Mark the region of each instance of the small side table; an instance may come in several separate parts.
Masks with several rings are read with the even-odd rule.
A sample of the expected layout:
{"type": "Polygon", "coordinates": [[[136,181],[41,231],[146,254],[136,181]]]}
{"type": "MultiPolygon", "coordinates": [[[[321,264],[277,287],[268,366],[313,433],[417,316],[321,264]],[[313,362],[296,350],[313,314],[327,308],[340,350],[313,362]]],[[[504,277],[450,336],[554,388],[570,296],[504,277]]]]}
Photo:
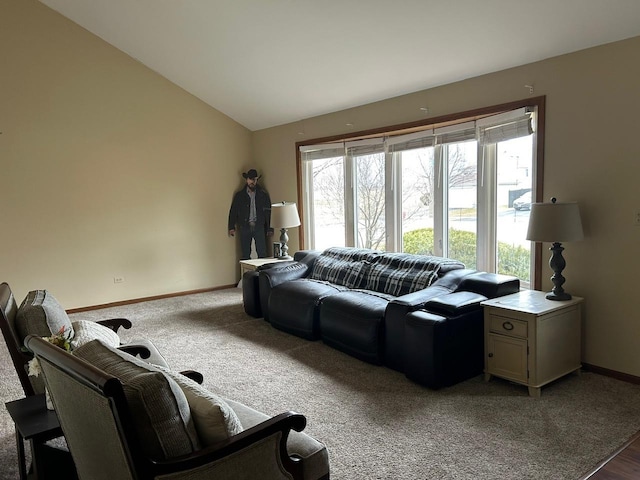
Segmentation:
{"type": "Polygon", "coordinates": [[[485,373],[485,380],[489,380],[494,375],[527,386],[531,396],[540,397],[541,387],[571,372],[579,372],[581,367],[581,306],[583,299],[577,296],[567,301],[556,301],[545,299],[546,292],[526,290],[517,293],[484,301],[485,373]]]}
{"type": "Polygon", "coordinates": [[[46,408],[45,395],[41,394],[27,397],[6,403],[5,405],[15,425],[20,480],[27,480],[27,468],[25,456],[24,440],[30,440],[32,452],[33,477],[37,479],[43,477],[44,465],[43,459],[45,447],[44,442],[63,435],[56,413],[46,408]]]}
{"type": "Polygon", "coordinates": [[[245,272],[255,270],[259,267],[266,264],[288,261],[287,259],[280,259],[272,257],[267,258],[260,258],[256,259],[240,260],[240,267],[241,279],[245,272]]]}

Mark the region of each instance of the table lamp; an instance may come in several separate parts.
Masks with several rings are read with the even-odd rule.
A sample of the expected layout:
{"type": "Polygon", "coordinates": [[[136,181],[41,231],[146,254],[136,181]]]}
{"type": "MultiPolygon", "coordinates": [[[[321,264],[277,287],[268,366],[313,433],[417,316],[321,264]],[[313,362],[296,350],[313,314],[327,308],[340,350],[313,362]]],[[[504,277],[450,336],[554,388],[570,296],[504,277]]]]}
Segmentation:
{"type": "Polygon", "coordinates": [[[552,252],[549,264],[554,273],[551,279],[554,286],[551,292],[546,295],[547,300],[571,300],[571,295],[565,292],[563,288],[565,281],[562,272],[566,265],[562,253],[563,249],[561,242],[579,241],[583,239],[583,232],[579,208],[577,202],[557,203],[556,198],[552,198],[550,203],[532,203],[526,239],[537,242],[551,242],[552,246],[548,249],[552,252]]]}
{"type": "Polygon", "coordinates": [[[287,243],[289,239],[287,233],[287,229],[299,226],[301,224],[295,202],[283,202],[271,204],[271,225],[274,229],[279,228],[281,232],[280,239],[281,244],[280,255],[276,258],[281,259],[292,259],[292,257],[288,255],[288,248],[287,243]]]}

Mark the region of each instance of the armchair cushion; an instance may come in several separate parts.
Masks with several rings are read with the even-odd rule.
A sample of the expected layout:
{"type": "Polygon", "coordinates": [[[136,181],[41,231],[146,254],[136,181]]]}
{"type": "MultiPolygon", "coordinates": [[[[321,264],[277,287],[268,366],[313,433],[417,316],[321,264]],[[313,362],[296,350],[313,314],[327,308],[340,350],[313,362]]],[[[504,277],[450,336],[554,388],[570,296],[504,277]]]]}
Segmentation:
{"type": "Polygon", "coordinates": [[[188,402],[199,439],[203,447],[209,446],[218,442],[226,440],[243,431],[243,427],[234,410],[226,403],[224,399],[210,392],[194,381],[178,373],[165,368],[161,369],[174,380],[182,390],[188,402]]]}
{"type": "MultiPolygon", "coordinates": [[[[328,478],[328,472],[329,458],[327,449],[324,444],[304,432],[290,431],[287,441],[287,451],[289,455],[302,460],[303,478],[308,479],[328,478]]],[[[244,428],[248,429],[256,425],[269,419],[269,416],[241,403],[227,399],[228,404],[236,413],[244,428]]]]}
{"type": "Polygon", "coordinates": [[[74,333],[73,337],[70,342],[73,349],[77,348],[93,340],[98,339],[107,345],[116,348],[120,345],[120,338],[116,332],[109,328],[96,322],[84,320],[78,320],[72,322],[74,333]]]}
{"type": "Polygon", "coordinates": [[[108,346],[96,339],[74,350],[73,354],[109,374],[119,378],[123,385],[124,392],[132,414],[134,425],[146,454],[153,459],[169,459],[177,456],[190,454],[198,450],[200,446],[187,400],[182,390],[174,380],[156,368],[128,354],[108,346]]]}
{"type": "Polygon", "coordinates": [[[64,327],[70,338],[74,336],[74,331],[72,323],[66,312],[51,293],[46,290],[35,290],[29,292],[23,301],[17,312],[15,325],[21,345],[27,336],[31,334],[42,337],[47,337],[57,333],[64,327]]]}

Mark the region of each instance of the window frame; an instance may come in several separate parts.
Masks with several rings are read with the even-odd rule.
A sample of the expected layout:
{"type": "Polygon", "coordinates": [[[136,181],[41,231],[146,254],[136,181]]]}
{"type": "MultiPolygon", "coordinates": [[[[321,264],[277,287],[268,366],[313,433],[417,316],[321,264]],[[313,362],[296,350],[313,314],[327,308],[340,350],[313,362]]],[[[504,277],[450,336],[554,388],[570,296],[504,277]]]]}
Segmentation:
{"type": "MultiPolygon", "coordinates": [[[[536,129],[533,140],[533,201],[539,201],[543,195],[544,160],[545,116],[546,96],[539,96],[481,108],[429,118],[413,122],[348,133],[296,142],[295,147],[298,199],[302,225],[309,225],[304,216],[304,203],[309,197],[309,193],[303,191],[304,179],[303,164],[300,147],[320,144],[340,142],[350,142],[388,135],[395,135],[411,133],[432,128],[444,127],[461,123],[480,119],[487,116],[494,115],[525,107],[534,107],[536,116],[536,129]]],[[[531,288],[540,290],[542,282],[541,276],[542,268],[542,244],[536,241],[531,248],[533,259],[532,264],[533,268],[531,288]]],[[[305,229],[301,227],[298,231],[300,249],[305,249],[305,229]]],[[[385,168],[397,170],[397,162],[387,159],[385,168]]],[[[485,255],[480,250],[477,255],[485,255]]],[[[485,148],[479,144],[478,149],[485,148]]],[[[477,234],[482,235],[479,230],[477,234]]]]}

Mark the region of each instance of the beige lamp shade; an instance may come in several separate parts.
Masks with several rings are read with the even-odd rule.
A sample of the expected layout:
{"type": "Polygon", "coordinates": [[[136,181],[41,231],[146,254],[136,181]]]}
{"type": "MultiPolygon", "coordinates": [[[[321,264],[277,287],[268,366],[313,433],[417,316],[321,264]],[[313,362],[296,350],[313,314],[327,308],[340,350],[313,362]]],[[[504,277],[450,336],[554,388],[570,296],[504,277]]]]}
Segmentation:
{"type": "Polygon", "coordinates": [[[300,220],[295,202],[279,202],[271,205],[271,227],[275,229],[279,229],[296,227],[300,225],[300,220]]]}
{"type": "Polygon", "coordinates": [[[529,220],[529,224],[526,239],[539,242],[566,242],[579,241],[584,238],[579,208],[577,202],[556,203],[554,198],[551,203],[532,203],[529,220]]]}

